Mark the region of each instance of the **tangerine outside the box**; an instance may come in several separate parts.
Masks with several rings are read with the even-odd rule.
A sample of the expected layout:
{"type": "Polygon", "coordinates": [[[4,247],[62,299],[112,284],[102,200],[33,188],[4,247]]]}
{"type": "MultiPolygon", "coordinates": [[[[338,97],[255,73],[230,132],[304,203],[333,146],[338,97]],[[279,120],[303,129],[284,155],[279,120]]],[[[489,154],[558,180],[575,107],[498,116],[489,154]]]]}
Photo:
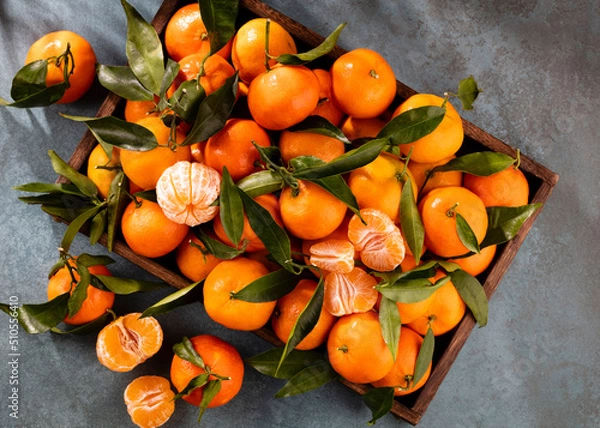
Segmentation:
{"type": "MultiPolygon", "coordinates": [[[[395,398],[392,413],[414,425],[418,423],[435,395],[440,385],[475,325],[475,321],[469,311],[457,327],[445,335],[436,337],[436,343],[431,376],[422,389],[408,396],[395,398]]],[[[299,52],[305,51],[321,43],[325,38],[258,0],[240,0],[239,25],[255,17],[268,17],[279,23],[290,32],[297,42],[299,52]]],[[[537,210],[523,225],[516,237],[507,243],[499,246],[495,259],[490,267],[478,278],[482,283],[488,299],[492,296],[541,210],[537,210]]],[[[180,288],[189,285],[190,281],[180,274],[172,258],[168,256],[160,259],[147,259],[132,252],[121,238],[114,244],[114,252],[134,263],[174,287],[180,288]]],[[[558,180],[558,175],[526,156],[521,154],[521,169],[525,174],[529,182],[531,203],[545,203],[558,180]]],[[[463,119],[465,138],[460,154],[488,150],[502,153],[515,157],[516,150],[469,122],[463,119]]],[[[94,136],[87,130],[71,157],[68,164],[79,170],[85,168],[87,159],[96,143],[94,136]]],[[[175,11],[190,1],[180,0],[164,0],[152,22],[158,33],[162,34],[168,21],[175,11]]],[[[113,94],[109,94],[98,111],[97,117],[122,114],[124,100],[113,94]]],[[[346,52],[337,46],[330,54],[315,61],[314,65],[328,69],[335,59],[346,52]]],[[[400,82],[397,82],[397,95],[394,106],[417,92],[400,82]]],[[[273,332],[266,327],[253,333],[277,346],[282,345],[273,332]]],[[[355,384],[342,379],[341,382],[358,393],[364,394],[371,386],[355,384]]],[[[99,241],[106,246],[106,235],[99,241]]],[[[61,176],[58,182],[65,182],[61,176]]]]}

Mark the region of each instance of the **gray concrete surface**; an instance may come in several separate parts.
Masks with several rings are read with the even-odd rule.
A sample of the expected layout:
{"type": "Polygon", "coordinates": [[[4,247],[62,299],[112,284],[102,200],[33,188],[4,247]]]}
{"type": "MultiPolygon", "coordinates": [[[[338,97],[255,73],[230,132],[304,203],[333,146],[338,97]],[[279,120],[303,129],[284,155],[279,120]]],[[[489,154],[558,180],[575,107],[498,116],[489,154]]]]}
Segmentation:
{"type": "MultiPolygon", "coordinates": [[[[562,178],[491,301],[489,326],[473,332],[419,426],[425,427],[600,427],[600,314],[600,294],[597,277],[600,225],[599,169],[600,5],[594,0],[561,1],[555,0],[493,2],[473,1],[412,1],[268,0],[269,4],[322,34],[328,34],[343,20],[349,23],[339,42],[343,48],[368,47],[378,50],[390,61],[400,80],[419,91],[438,93],[454,88],[461,78],[473,74],[484,91],[475,110],[464,114],[466,118],[559,174],[562,178]]],[[[168,375],[171,345],[182,336],[211,332],[233,342],[245,357],[269,348],[265,341],[248,334],[226,331],[208,320],[201,306],[192,306],[161,318],[167,340],[159,355],[128,374],[111,373],[96,362],[93,337],[28,336],[19,332],[19,419],[10,418],[9,318],[0,315],[0,427],[121,427],[130,422],[122,401],[122,390],[134,377],[148,373],[168,375]]],[[[0,302],[16,296],[21,303],[45,301],[46,274],[58,255],[56,250],[65,229],[36,208],[21,204],[11,186],[32,181],[52,181],[56,178],[45,155],[49,148],[68,158],[83,133],[84,126],[58,117],[59,112],[92,116],[98,108],[102,92],[97,85],[84,99],[73,105],[31,110],[0,109],[0,302]]],[[[12,75],[20,68],[29,44],[46,32],[66,28],[82,34],[94,45],[100,63],[124,64],[125,18],[118,1],[2,0],[0,6],[0,95],[8,96],[12,75]]],[[[213,427],[364,427],[370,415],[358,396],[337,383],[298,397],[282,400],[272,398],[281,383],[259,375],[248,367],[241,394],[227,406],[208,411],[203,424],[213,427]]],[[[195,408],[180,402],[168,426],[195,426],[195,408]]],[[[144,309],[158,295],[122,298],[116,305],[117,312],[144,309]]],[[[118,257],[114,274],[149,279],[148,275],[118,257]]],[[[160,1],[130,1],[148,19],[157,11],[160,1]]],[[[79,236],[74,243],[74,252],[104,252],[79,236]]],[[[376,424],[381,427],[409,426],[389,415],[376,424]]]]}

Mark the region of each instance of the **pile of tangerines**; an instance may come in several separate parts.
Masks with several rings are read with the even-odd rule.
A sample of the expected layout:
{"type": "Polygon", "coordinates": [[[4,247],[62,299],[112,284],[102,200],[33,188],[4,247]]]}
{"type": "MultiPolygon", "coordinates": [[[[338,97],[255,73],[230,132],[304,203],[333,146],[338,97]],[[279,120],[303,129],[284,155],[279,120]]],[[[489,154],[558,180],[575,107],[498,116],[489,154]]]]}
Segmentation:
{"type": "MultiPolygon", "coordinates": [[[[123,185],[129,201],[119,220],[122,237],[135,253],[150,258],[173,257],[182,275],[203,287],[204,306],[211,319],[231,329],[251,331],[270,325],[277,338],[301,351],[324,347],[332,369],[351,382],[391,388],[394,395],[406,395],[420,389],[430,376],[431,355],[416,377],[417,362],[425,336],[446,334],[460,322],[468,308],[449,275],[455,268],[474,277],[484,272],[494,259],[496,244],[479,249],[488,229],[488,207],[527,205],[529,196],[527,179],[516,165],[483,177],[455,170],[430,172],[456,158],[464,137],[461,118],[447,98],[426,94],[414,95],[397,105],[395,72],[381,55],[371,49],[355,49],[338,57],[328,70],[277,62],[279,57],[298,54],[294,38],[279,23],[258,17],[243,24],[223,47],[213,54],[209,35],[196,2],[179,9],[169,21],[163,40],[167,55],[178,67],[165,94],[168,99],[198,84],[208,99],[233,81],[236,102],[231,115],[207,140],[182,143],[195,124],[173,119],[172,110],[156,97],[152,100],[126,100],[123,119],[149,130],[158,143],[150,151],[97,144],[88,158],[87,175],[97,188],[100,200],[108,199],[116,176],[124,173],[123,185]],[[443,117],[434,129],[409,144],[383,145],[368,163],[336,175],[335,185],[323,179],[299,178],[293,172],[342,163],[349,155],[385,133],[385,127],[401,114],[427,106],[443,107],[443,117]],[[296,272],[291,288],[274,300],[236,298],[238,292],[285,268],[296,272]],[[423,270],[421,288],[435,289],[418,297],[395,299],[385,286],[423,270]],[[403,216],[418,216],[423,233],[421,246],[408,245],[406,225],[403,216]],[[281,230],[289,240],[292,258],[281,263],[275,252],[281,230]],[[397,325],[385,332],[381,323],[383,313],[397,325]],[[300,316],[311,325],[299,338],[300,316]],[[340,195],[348,188],[356,206],[340,195]]],[[[125,392],[125,402],[134,423],[146,427],[163,425],[174,411],[174,398],[181,398],[203,409],[228,403],[240,390],[245,366],[236,348],[214,336],[201,335],[177,344],[171,368],[171,381],[179,393],[175,396],[168,379],[147,375],[133,381],[125,392]]],[[[113,371],[129,371],[160,350],[164,333],[156,318],[135,313],[113,319],[97,336],[98,361],[113,371]]],[[[58,56],[68,41],[75,65],[68,88],[59,102],[70,102],[82,95],[93,81],[95,57],[86,41],[67,31],[48,35],[61,40],[57,52],[30,54],[27,61],[58,56]]],[[[79,311],[63,320],[76,326],[95,320],[112,307],[115,294],[90,285],[79,311]]],[[[48,300],[73,291],[81,276],[74,256],[49,279],[48,300]]],[[[67,61],[49,62],[47,78],[60,82],[67,61]]],[[[91,275],[111,276],[105,265],[89,266],[91,275]]]]}

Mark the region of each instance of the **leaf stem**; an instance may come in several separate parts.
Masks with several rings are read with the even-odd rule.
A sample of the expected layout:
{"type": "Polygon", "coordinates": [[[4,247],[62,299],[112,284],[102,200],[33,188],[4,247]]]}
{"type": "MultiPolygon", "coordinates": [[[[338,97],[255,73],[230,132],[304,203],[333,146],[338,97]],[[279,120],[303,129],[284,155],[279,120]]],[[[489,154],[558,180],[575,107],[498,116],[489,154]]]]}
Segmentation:
{"type": "Polygon", "coordinates": [[[459,206],[459,202],[456,202],[451,208],[446,211],[446,215],[449,217],[453,217],[455,215],[455,211],[458,206],[459,206]]]}

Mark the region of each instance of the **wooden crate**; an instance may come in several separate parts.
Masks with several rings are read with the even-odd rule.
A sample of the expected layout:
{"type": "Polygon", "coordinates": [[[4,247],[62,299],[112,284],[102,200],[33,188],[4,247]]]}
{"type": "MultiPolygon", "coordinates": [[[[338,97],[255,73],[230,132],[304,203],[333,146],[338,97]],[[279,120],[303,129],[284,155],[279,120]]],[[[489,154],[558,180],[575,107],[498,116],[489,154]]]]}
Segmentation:
{"type": "MultiPolygon", "coordinates": [[[[436,338],[436,348],[430,378],[422,389],[406,397],[397,397],[394,402],[392,413],[414,425],[418,423],[435,395],[440,385],[476,323],[473,317],[468,311],[467,314],[456,328],[447,334],[436,338]]],[[[323,37],[258,0],[241,0],[239,22],[244,22],[255,17],[269,17],[280,24],[289,31],[296,40],[300,51],[317,45],[323,41],[323,37]]],[[[499,247],[492,265],[479,277],[488,298],[492,296],[541,210],[539,210],[528,219],[514,239],[499,247]]],[[[189,285],[190,281],[179,273],[175,264],[169,256],[159,259],[148,259],[136,254],[121,240],[117,240],[114,246],[114,252],[144,269],[172,286],[179,288],[189,285]]],[[[521,154],[521,169],[525,174],[529,182],[531,203],[544,203],[549,197],[558,180],[558,175],[526,156],[521,154]]],[[[516,150],[469,122],[463,119],[465,140],[460,153],[488,150],[504,153],[514,157],[516,150]]],[[[96,142],[94,137],[88,130],[83,137],[69,160],[69,164],[78,170],[85,166],[87,159],[96,142]]],[[[162,34],[169,19],[175,11],[190,0],[164,0],[152,22],[158,33],[162,34]]],[[[124,101],[114,94],[109,94],[101,106],[96,116],[119,115],[122,110],[124,101]]],[[[398,81],[395,105],[417,92],[398,81]]],[[[328,67],[336,58],[346,52],[337,46],[329,55],[318,60],[319,67],[328,67]]],[[[268,327],[253,332],[265,340],[277,346],[283,345],[268,327]]],[[[361,395],[371,387],[364,385],[358,385],[342,379],[341,382],[361,395]]],[[[99,241],[106,246],[106,235],[99,241]]]]}

